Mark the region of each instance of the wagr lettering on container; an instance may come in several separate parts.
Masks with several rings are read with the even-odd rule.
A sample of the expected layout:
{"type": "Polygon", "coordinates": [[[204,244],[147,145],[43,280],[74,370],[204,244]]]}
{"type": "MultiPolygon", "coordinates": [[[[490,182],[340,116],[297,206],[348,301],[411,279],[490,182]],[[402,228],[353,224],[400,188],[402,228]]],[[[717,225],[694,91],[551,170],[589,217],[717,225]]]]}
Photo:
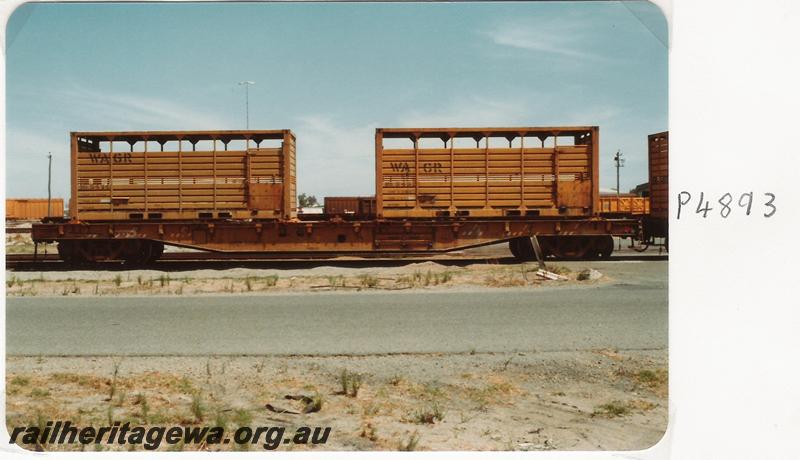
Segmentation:
{"type": "Polygon", "coordinates": [[[132,163],[132,154],[129,152],[124,152],[122,153],[89,153],[89,158],[93,164],[108,164],[113,161],[114,164],[123,163],[132,163]]]}

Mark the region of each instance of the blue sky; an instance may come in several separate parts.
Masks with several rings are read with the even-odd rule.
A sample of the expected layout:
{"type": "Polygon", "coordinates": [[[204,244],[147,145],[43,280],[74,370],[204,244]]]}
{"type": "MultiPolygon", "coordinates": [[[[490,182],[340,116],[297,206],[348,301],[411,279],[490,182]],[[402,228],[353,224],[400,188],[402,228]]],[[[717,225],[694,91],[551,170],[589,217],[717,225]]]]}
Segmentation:
{"type": "Polygon", "coordinates": [[[256,81],[250,89],[250,128],[294,130],[298,140],[298,191],[319,196],[374,194],[374,128],[384,127],[600,125],[602,188],[615,187],[614,152],[620,148],[628,161],[622,171],[622,191],[647,180],[646,135],[667,129],[667,24],[657,7],[646,2],[507,3],[261,4],[25,4],[10,17],[6,33],[7,111],[7,197],[46,197],[46,153],[53,152],[53,195],[69,197],[69,131],[124,130],[244,129],[245,121],[244,91],[237,81],[256,81]]]}

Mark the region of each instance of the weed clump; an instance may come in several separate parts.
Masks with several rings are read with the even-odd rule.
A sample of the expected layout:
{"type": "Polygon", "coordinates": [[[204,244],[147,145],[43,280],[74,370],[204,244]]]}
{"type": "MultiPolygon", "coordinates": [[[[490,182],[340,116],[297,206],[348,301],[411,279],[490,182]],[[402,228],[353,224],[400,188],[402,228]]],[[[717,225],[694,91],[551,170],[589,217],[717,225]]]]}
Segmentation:
{"type": "Polygon", "coordinates": [[[201,397],[199,393],[194,393],[192,397],[191,407],[191,411],[195,418],[197,422],[202,422],[204,418],[206,409],[202,401],[201,397]]]}
{"type": "Polygon", "coordinates": [[[417,431],[416,431],[405,441],[401,440],[398,444],[398,451],[414,451],[417,447],[420,439],[417,431]]]}
{"type": "Polygon", "coordinates": [[[364,274],[359,277],[360,281],[361,288],[373,288],[377,287],[379,282],[377,277],[368,274],[364,274]]]}
{"type": "Polygon", "coordinates": [[[345,368],[340,375],[339,382],[341,386],[341,390],[340,394],[351,397],[357,397],[358,393],[363,381],[363,377],[361,374],[348,372],[345,368]]]}
{"type": "Polygon", "coordinates": [[[613,401],[599,406],[592,412],[591,416],[599,416],[609,418],[621,417],[630,414],[630,408],[625,404],[620,401],[613,401]]]}
{"type": "Polygon", "coordinates": [[[265,278],[265,283],[266,287],[272,287],[276,286],[279,279],[280,278],[276,275],[270,275],[266,277],[265,278]]]}
{"type": "Polygon", "coordinates": [[[425,409],[417,411],[413,414],[412,419],[415,423],[422,424],[432,424],[438,421],[443,421],[445,414],[441,409],[438,403],[434,402],[431,406],[425,409]]]}

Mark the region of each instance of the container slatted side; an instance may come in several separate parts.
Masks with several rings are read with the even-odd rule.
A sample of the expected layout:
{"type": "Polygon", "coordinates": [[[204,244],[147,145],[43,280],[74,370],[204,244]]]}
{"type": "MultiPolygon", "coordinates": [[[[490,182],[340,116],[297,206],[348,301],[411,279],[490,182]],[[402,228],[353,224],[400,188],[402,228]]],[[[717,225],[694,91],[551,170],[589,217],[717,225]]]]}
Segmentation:
{"type": "Polygon", "coordinates": [[[51,198],[49,205],[50,211],[48,215],[48,198],[36,198],[32,199],[18,198],[6,199],[6,219],[15,220],[38,220],[47,217],[63,217],[64,213],[64,198],[51,198]]]}
{"type": "Polygon", "coordinates": [[[74,188],[77,217],[82,220],[132,219],[141,218],[175,219],[180,218],[283,218],[285,208],[284,191],[293,190],[294,148],[258,148],[250,142],[245,150],[226,150],[221,142],[213,142],[213,149],[200,151],[187,150],[107,152],[93,151],[100,149],[80,148],[73,155],[76,183],[74,188]],[[287,184],[286,171],[292,171],[287,184]]]}
{"type": "Polygon", "coordinates": [[[662,219],[668,219],[668,206],[669,200],[668,177],[668,168],[669,136],[668,132],[648,135],[649,181],[650,207],[650,213],[652,217],[662,219]]]}
{"type": "Polygon", "coordinates": [[[378,172],[381,179],[380,190],[383,217],[420,217],[447,215],[442,212],[487,216],[524,215],[533,211],[537,215],[587,215],[592,213],[593,201],[593,170],[596,152],[590,142],[582,145],[555,146],[548,148],[457,148],[379,149],[378,172]]]}
{"type": "Polygon", "coordinates": [[[288,163],[287,184],[285,199],[285,204],[282,216],[286,219],[296,217],[297,207],[297,193],[296,180],[297,176],[296,165],[296,142],[293,134],[288,133],[284,138],[284,148],[286,153],[285,157],[288,163]]]}

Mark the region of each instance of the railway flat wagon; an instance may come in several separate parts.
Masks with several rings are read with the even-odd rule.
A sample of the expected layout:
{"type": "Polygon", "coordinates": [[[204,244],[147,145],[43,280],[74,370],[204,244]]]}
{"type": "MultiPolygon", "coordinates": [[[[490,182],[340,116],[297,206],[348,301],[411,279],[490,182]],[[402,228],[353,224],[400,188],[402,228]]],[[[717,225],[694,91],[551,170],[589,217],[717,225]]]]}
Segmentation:
{"type": "Polygon", "coordinates": [[[46,198],[11,198],[6,200],[6,219],[11,220],[38,220],[49,217],[63,217],[64,213],[64,198],[52,198],[49,200],[46,198]]]}
{"type": "Polygon", "coordinates": [[[598,153],[599,131],[597,127],[528,127],[524,128],[448,128],[378,129],[376,133],[377,213],[379,218],[428,218],[458,216],[483,217],[528,216],[555,217],[587,217],[597,214],[599,208],[598,153]],[[398,146],[398,140],[406,141],[398,146]]]}
{"type": "Polygon", "coordinates": [[[72,197],[69,217],[79,221],[158,220],[229,218],[240,219],[254,218],[289,219],[296,215],[295,136],[288,130],[270,131],[194,131],[172,132],[75,132],[71,134],[72,176],[72,197]]]}
{"type": "Polygon", "coordinates": [[[377,184],[376,197],[334,197],[326,202],[327,214],[298,218],[296,212],[295,139],[290,131],[215,131],[72,133],[72,195],[69,219],[32,225],[34,243],[57,242],[61,259],[75,264],[119,259],[134,264],[156,261],[167,245],[217,252],[320,256],[395,254],[430,254],[506,242],[517,258],[534,258],[532,236],[537,236],[544,254],[571,258],[608,256],[613,250],[613,236],[633,236],[639,234],[639,222],[631,218],[609,218],[600,216],[597,171],[597,127],[580,128],[510,128],[380,129],[376,130],[377,184]],[[413,149],[384,147],[384,139],[412,140],[413,149]],[[447,145],[443,150],[420,145],[437,139],[447,145]],[[454,146],[465,139],[479,144],[477,148],[454,146]],[[498,138],[511,146],[495,147],[498,138]]]}

